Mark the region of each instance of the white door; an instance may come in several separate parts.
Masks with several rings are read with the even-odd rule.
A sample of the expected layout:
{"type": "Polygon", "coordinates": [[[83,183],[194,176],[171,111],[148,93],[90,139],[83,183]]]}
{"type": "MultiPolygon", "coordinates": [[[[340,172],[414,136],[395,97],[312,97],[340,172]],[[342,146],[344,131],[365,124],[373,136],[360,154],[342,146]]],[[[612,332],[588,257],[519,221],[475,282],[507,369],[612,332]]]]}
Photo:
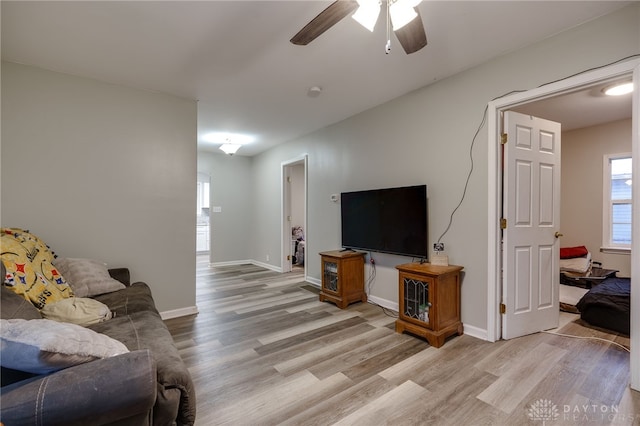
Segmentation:
{"type": "Polygon", "coordinates": [[[559,249],[561,124],[515,112],[509,111],[505,113],[503,128],[508,138],[503,147],[503,216],[502,295],[503,310],[502,321],[502,338],[508,339],[557,327],[559,319],[559,249]]]}

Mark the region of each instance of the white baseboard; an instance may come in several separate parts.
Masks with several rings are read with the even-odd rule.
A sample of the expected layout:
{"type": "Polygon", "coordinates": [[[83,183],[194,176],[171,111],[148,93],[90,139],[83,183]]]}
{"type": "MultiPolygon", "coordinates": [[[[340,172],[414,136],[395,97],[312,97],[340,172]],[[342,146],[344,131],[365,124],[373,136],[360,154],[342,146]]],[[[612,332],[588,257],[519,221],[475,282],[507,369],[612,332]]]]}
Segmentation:
{"type": "Polygon", "coordinates": [[[196,314],[199,312],[197,306],[193,305],[195,306],[191,306],[172,310],[160,312],[160,315],[163,321],[164,320],[186,316],[196,314]]]}
{"type": "Polygon", "coordinates": [[[282,268],[274,265],[272,265],[254,260],[250,260],[240,260],[217,262],[209,263],[209,267],[219,267],[226,266],[243,265],[250,264],[261,267],[277,272],[282,272],[282,268]]]}
{"type": "Polygon", "coordinates": [[[486,329],[483,329],[465,324],[463,323],[464,330],[464,334],[483,340],[488,341],[488,333],[486,329]]]}
{"type": "Polygon", "coordinates": [[[385,299],[370,295],[368,295],[368,300],[373,303],[396,312],[398,312],[399,308],[399,307],[398,303],[385,299]]]}
{"type": "Polygon", "coordinates": [[[258,266],[277,272],[282,273],[282,268],[274,265],[272,265],[254,260],[251,260],[250,263],[256,266],[258,266]]]}
{"type": "Polygon", "coordinates": [[[319,279],[307,276],[305,280],[307,282],[315,286],[316,287],[321,288],[321,280],[319,279]]]}
{"type": "Polygon", "coordinates": [[[248,264],[253,264],[253,260],[235,260],[233,261],[213,262],[209,263],[210,268],[211,267],[215,267],[230,266],[248,264]]]}

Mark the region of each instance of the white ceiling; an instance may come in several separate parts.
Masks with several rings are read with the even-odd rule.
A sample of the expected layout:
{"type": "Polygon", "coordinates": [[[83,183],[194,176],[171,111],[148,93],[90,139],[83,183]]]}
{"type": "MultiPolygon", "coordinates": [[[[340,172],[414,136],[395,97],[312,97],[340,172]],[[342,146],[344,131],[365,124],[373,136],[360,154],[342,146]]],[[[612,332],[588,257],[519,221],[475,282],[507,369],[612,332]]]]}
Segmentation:
{"type": "MultiPolygon", "coordinates": [[[[562,131],[572,130],[605,123],[626,118],[632,118],[632,95],[614,97],[604,95],[603,90],[616,83],[612,81],[602,83],[570,93],[530,103],[513,108],[512,110],[562,123],[562,131]]],[[[616,81],[621,82],[632,79],[628,77],[616,81]]]]}
{"type": "Polygon", "coordinates": [[[198,100],[199,148],[216,150],[219,145],[207,146],[200,140],[201,135],[216,131],[245,133],[257,137],[255,142],[242,148],[237,155],[254,155],[271,147],[339,121],[404,94],[623,7],[631,2],[603,1],[423,1],[420,6],[429,45],[416,53],[407,56],[393,37],[391,54],[384,55],[385,26],[382,18],[372,34],[347,17],[307,46],[295,46],[288,40],[303,26],[333,1],[239,1],[75,1],[69,2],[1,1],[2,59],[61,72],[198,100]],[[312,86],[321,86],[324,92],[317,98],[307,97],[307,89],[312,86]]]}

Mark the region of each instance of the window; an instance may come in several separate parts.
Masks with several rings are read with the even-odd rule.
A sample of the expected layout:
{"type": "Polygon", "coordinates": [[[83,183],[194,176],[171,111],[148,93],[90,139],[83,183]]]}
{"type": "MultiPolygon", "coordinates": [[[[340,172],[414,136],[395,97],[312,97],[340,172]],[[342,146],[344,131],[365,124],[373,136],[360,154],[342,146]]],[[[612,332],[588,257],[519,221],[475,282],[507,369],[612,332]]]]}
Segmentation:
{"type": "Polygon", "coordinates": [[[631,245],[632,227],[631,223],[632,213],[632,161],[631,154],[605,155],[604,162],[604,177],[603,237],[603,249],[630,249],[631,245]]]}

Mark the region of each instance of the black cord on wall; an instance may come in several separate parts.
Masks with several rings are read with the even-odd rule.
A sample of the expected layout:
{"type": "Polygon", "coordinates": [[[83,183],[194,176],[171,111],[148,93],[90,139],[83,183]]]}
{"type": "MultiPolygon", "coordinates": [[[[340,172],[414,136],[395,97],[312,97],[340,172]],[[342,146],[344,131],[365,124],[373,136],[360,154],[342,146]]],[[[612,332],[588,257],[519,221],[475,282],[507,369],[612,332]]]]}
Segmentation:
{"type": "MultiPolygon", "coordinates": [[[[470,164],[470,168],[465,183],[462,195],[459,202],[451,213],[447,227],[437,240],[439,244],[451,227],[453,222],[453,217],[462,204],[465,198],[472,173],[474,169],[473,148],[480,131],[484,126],[486,122],[488,110],[488,103],[484,110],[481,121],[472,139],[469,150],[470,164]]],[[[586,69],[576,73],[559,79],[544,83],[535,88],[539,88],[575,77],[582,74],[597,70],[626,61],[632,59],[640,57],[640,54],[634,54],[606,64],[586,69]]],[[[531,89],[526,89],[524,90],[513,90],[492,99],[491,101],[497,100],[515,93],[522,93],[531,89]]]]}

